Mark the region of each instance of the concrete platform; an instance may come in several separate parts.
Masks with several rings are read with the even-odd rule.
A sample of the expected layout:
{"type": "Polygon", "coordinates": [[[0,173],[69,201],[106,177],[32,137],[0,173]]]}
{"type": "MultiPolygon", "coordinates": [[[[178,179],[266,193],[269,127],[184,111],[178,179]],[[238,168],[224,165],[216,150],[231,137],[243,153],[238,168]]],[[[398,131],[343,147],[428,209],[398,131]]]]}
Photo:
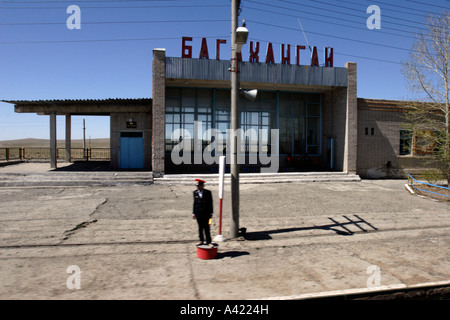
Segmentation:
{"type": "MultiPolygon", "coordinates": [[[[430,282],[444,284],[450,280],[450,227],[449,204],[413,196],[404,188],[405,180],[363,180],[357,183],[328,182],[314,183],[287,183],[243,184],[240,189],[240,226],[247,229],[245,236],[220,243],[216,259],[204,260],[197,258],[197,223],[191,218],[193,186],[152,184],[103,187],[4,187],[0,189],[0,299],[116,299],[185,300],[302,299],[355,293],[385,288],[409,288],[430,282]],[[80,289],[69,288],[73,277],[71,265],[80,269],[80,289]]],[[[230,229],[230,189],[225,187],[222,233],[227,237],[230,229]]],[[[218,232],[218,216],[217,185],[209,185],[214,197],[214,216],[211,229],[213,238],[218,232]]]]}
{"type": "Polygon", "coordinates": [[[22,186],[26,187],[39,186],[43,187],[68,186],[102,186],[131,185],[135,184],[146,185],[153,183],[153,175],[151,171],[113,171],[109,170],[109,165],[104,162],[59,163],[57,169],[51,169],[49,163],[36,162],[23,162],[12,165],[0,167],[0,187],[15,187],[22,186]]]}
{"type": "MultiPolygon", "coordinates": [[[[49,163],[22,162],[12,165],[0,167],[0,187],[36,186],[106,186],[139,184],[144,185],[155,183],[161,185],[192,185],[195,178],[200,178],[206,180],[209,185],[217,185],[219,174],[166,174],[160,178],[154,178],[152,172],[139,170],[133,171],[113,171],[109,170],[109,165],[102,162],[59,163],[57,169],[51,169],[49,163]]],[[[357,182],[362,180],[357,174],[349,174],[341,172],[288,172],[284,173],[240,173],[240,184],[308,182],[357,182]]],[[[225,184],[230,184],[230,174],[225,174],[225,184]]]]}

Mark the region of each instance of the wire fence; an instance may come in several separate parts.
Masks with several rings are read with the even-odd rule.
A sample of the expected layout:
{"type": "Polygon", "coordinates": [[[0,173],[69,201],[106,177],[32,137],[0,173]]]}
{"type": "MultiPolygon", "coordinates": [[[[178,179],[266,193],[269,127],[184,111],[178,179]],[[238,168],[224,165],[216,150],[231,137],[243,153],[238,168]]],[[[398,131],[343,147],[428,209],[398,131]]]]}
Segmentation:
{"type": "MultiPolygon", "coordinates": [[[[0,161],[25,160],[43,160],[50,159],[50,148],[32,147],[15,147],[11,148],[0,148],[0,161]]],[[[110,160],[110,148],[71,148],[71,160],[110,160]]],[[[65,152],[65,148],[57,148],[57,159],[65,159],[66,155],[65,152]]]]}

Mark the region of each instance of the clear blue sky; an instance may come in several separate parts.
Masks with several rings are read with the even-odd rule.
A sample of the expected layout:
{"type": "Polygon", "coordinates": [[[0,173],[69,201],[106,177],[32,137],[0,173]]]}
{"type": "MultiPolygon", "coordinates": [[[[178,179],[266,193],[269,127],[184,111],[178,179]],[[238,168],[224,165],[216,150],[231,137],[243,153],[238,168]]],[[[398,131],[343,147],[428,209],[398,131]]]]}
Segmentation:
{"type": "MultiPolygon", "coordinates": [[[[198,57],[202,37],[207,37],[210,58],[215,58],[215,39],[227,39],[227,44],[221,46],[221,59],[230,59],[231,0],[168,0],[164,1],[138,0],[97,1],[25,0],[2,0],[0,4],[0,100],[81,99],[132,98],[151,97],[152,49],[165,47],[167,56],[181,57],[181,37],[186,36],[194,37],[192,44],[194,57],[198,57]],[[81,8],[81,29],[67,29],[66,21],[72,15],[65,12],[71,4],[81,8]]],[[[242,0],[240,20],[246,19],[249,32],[249,40],[260,41],[263,59],[268,42],[273,43],[276,63],[280,63],[280,44],[307,45],[299,24],[300,19],[309,44],[319,49],[319,63],[323,64],[323,51],[326,46],[334,47],[334,66],[343,67],[348,60],[358,63],[358,97],[384,99],[404,99],[411,96],[401,72],[401,63],[408,59],[408,52],[414,40],[414,33],[425,30],[426,15],[450,10],[450,0],[431,1],[395,0],[372,1],[364,0],[242,0]],[[366,22],[370,15],[366,11],[369,5],[378,5],[381,10],[381,29],[367,29],[366,22]]],[[[49,137],[48,116],[14,113],[13,105],[0,102],[0,140],[49,137]]],[[[109,137],[109,117],[72,117],[72,139],[82,138],[82,119],[86,118],[86,136],[93,138],[109,137]]],[[[58,117],[58,139],[64,139],[64,117],[58,117]]],[[[243,49],[243,59],[248,60],[249,43],[243,49]]],[[[300,64],[309,64],[305,50],[300,64]]],[[[291,63],[295,63],[295,56],[292,52],[291,63]]]]}

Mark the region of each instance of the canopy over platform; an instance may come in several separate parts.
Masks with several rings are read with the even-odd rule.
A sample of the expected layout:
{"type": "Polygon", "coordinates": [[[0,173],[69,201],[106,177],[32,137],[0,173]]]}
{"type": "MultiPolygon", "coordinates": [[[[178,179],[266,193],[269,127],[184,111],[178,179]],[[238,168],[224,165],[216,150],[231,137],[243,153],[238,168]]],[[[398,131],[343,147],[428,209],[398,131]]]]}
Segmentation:
{"type": "MultiPolygon", "coordinates": [[[[148,98],[126,99],[114,99],[100,99],[102,100],[89,99],[73,100],[75,99],[55,100],[1,100],[4,102],[14,104],[15,113],[35,113],[41,115],[49,115],[50,139],[50,164],[51,168],[57,168],[56,131],[56,115],[65,115],[66,133],[65,142],[66,161],[70,161],[71,157],[71,115],[101,116],[130,117],[136,114],[152,114],[152,99],[148,98]]],[[[115,146],[110,138],[112,146],[115,146]]]]}
{"type": "Polygon", "coordinates": [[[43,115],[49,115],[54,112],[58,115],[101,115],[99,116],[110,115],[111,113],[134,112],[151,112],[152,104],[152,98],[122,99],[117,99],[102,99],[98,100],[94,99],[86,99],[76,100],[72,99],[58,100],[3,100],[3,102],[14,104],[16,113],[35,113],[43,115]]]}

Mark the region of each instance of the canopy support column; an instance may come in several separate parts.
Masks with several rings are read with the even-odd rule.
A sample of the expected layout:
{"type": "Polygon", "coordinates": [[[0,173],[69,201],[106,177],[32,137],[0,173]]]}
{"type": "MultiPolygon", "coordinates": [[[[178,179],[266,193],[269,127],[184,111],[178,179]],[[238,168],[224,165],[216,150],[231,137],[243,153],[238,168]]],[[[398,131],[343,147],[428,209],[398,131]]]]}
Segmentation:
{"type": "Polygon", "coordinates": [[[56,112],[50,112],[50,167],[53,169],[57,168],[57,150],[56,129],[56,112]]]}
{"type": "Polygon", "coordinates": [[[65,158],[66,162],[71,162],[71,116],[70,114],[66,114],[65,121],[65,126],[66,124],[65,131],[65,158]]]}

